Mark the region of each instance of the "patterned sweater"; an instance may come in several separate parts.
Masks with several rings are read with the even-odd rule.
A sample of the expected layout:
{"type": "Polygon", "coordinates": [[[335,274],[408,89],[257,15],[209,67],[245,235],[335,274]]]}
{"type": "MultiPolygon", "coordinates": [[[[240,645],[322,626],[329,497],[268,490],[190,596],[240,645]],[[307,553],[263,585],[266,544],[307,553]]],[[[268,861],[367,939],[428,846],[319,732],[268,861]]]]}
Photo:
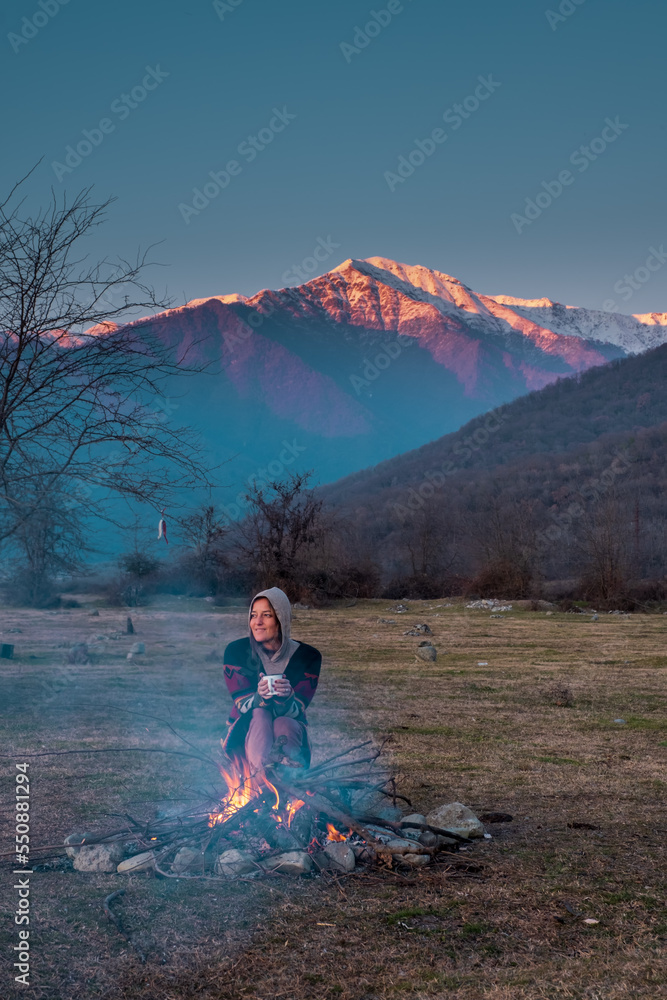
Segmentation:
{"type": "Polygon", "coordinates": [[[229,756],[243,756],[245,739],[253,708],[270,708],[275,715],[287,716],[307,725],[306,710],[314,695],[318,682],[321,666],[321,654],[317,649],[305,643],[300,643],[290,659],[284,674],[293,688],[293,695],[286,699],[262,699],[256,690],[262,673],[261,666],[253,657],[249,637],[229,643],[224,654],[224,675],[227,688],[233,700],[233,704],[228,721],[228,732],[223,741],[223,748],[229,756]]]}

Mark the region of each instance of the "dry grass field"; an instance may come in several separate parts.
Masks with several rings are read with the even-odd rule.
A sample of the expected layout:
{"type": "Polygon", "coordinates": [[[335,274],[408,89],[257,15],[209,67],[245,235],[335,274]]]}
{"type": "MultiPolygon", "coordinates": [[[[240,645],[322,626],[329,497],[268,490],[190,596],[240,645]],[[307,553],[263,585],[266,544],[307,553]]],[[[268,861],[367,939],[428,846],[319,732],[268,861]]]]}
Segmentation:
{"type": "MultiPolygon", "coordinates": [[[[665,847],[667,616],[551,614],[516,609],[498,618],[443,601],[408,603],[408,614],[391,613],[389,601],[361,602],[354,607],[296,612],[294,635],[319,647],[325,656],[321,685],[309,714],[316,759],[360,739],[390,737],[386,752],[401,790],[419,811],[456,799],[476,810],[510,813],[512,822],[487,826],[493,837],[421,870],[402,868],[341,876],[274,877],[234,882],[78,873],[56,848],[45,853],[32,878],[32,986],[14,985],[10,950],[16,942],[11,864],[3,859],[0,994],[3,998],[187,1000],[302,998],[317,1000],[382,1000],[395,997],[509,1000],[611,1000],[667,997],[665,888],[667,851],[665,847]],[[103,897],[121,886],[127,890],[117,911],[148,957],[144,965],[102,913],[103,897]],[[415,661],[418,639],[402,634],[417,621],[429,623],[439,655],[435,665],[415,661]]],[[[165,723],[210,753],[223,733],[228,704],[220,663],[206,656],[245,632],[242,608],[218,609],[202,601],[172,600],[132,612],[136,635],[125,635],[125,613],[102,608],[97,618],[85,607],[56,612],[2,611],[2,641],[15,643],[14,660],[0,660],[3,755],[112,748],[185,749],[165,723]],[[63,667],[68,644],[91,642],[93,665],[63,667]],[[126,653],[134,640],[146,643],[146,655],[127,661],[126,653]]],[[[111,828],[126,811],[147,818],[166,805],[181,807],[215,787],[216,771],[186,757],[145,752],[86,753],[30,758],[32,844],[59,845],[72,830],[111,828]]],[[[14,759],[2,758],[2,852],[13,847],[14,759]]]]}

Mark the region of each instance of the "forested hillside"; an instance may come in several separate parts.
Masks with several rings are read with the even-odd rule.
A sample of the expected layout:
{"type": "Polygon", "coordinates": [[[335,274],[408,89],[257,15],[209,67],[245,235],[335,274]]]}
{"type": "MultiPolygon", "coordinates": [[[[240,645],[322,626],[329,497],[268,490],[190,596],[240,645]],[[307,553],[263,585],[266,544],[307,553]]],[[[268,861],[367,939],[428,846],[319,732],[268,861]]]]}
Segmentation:
{"type": "Polygon", "coordinates": [[[667,554],[667,400],[664,390],[667,367],[667,347],[660,347],[642,356],[622,360],[557,383],[505,406],[422,448],[332,485],[323,493],[344,527],[350,560],[377,569],[388,593],[430,596],[456,589],[481,596],[515,596],[557,595],[586,596],[599,601],[647,600],[664,595],[667,554]]]}
{"type": "Polygon", "coordinates": [[[655,426],[667,419],[667,344],[642,354],[616,361],[558,381],[469,422],[458,431],[444,436],[417,449],[333,483],[322,491],[330,502],[346,506],[372,502],[381,493],[383,503],[393,490],[421,483],[429,471],[440,470],[448,476],[475,469],[505,465],[534,454],[564,451],[573,446],[592,442],[607,434],[655,426]]]}

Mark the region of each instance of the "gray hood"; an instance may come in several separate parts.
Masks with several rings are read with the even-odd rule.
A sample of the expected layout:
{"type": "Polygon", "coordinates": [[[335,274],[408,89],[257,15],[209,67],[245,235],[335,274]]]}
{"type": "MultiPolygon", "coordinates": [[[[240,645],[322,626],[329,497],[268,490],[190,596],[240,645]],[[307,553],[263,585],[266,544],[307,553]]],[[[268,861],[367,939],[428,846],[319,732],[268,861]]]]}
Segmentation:
{"type": "Polygon", "coordinates": [[[248,623],[251,648],[262,663],[264,673],[271,674],[279,674],[284,672],[291,657],[298,647],[299,643],[291,638],[291,606],[287,595],[279,588],[273,587],[256,594],[252,599],[248,614],[248,623]],[[262,597],[267,599],[271,605],[278,619],[281,628],[282,642],[280,648],[272,653],[265,650],[261,644],[256,642],[250,630],[250,614],[255,601],[262,597]]]}

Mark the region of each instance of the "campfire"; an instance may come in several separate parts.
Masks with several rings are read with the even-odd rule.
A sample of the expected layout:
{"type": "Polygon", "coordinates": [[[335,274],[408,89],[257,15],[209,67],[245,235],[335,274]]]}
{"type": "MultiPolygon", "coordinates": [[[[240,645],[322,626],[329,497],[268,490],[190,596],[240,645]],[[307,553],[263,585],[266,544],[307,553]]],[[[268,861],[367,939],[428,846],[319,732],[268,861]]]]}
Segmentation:
{"type": "Polygon", "coordinates": [[[474,815],[457,803],[455,830],[432,821],[441,814],[436,811],[427,818],[418,813],[401,814],[411,802],[396,792],[395,781],[378,764],[383,749],[368,751],[371,741],[354,746],[305,771],[277,761],[253,774],[246,763],[227,761],[218,767],[225,786],[224,794],[204,811],[144,822],[128,817],[126,827],[102,835],[86,834],[73,835],[65,842],[78,870],[156,871],[161,876],[181,878],[214,877],[257,877],[267,873],[303,874],[325,870],[351,872],[358,866],[405,864],[415,866],[427,865],[439,851],[457,849],[475,836],[483,836],[483,828],[474,815]],[[96,863],[107,856],[107,868],[96,863]]]}

